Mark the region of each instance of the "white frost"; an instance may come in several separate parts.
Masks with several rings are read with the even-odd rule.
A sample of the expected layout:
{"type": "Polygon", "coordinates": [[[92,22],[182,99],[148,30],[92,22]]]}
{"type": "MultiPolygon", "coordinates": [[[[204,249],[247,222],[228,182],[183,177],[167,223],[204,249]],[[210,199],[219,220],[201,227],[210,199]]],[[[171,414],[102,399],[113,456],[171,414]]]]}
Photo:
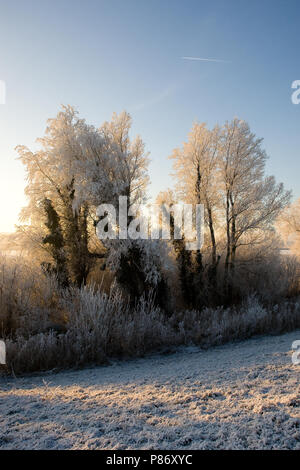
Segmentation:
{"type": "Polygon", "coordinates": [[[113,362],[111,366],[15,379],[0,378],[0,449],[300,449],[300,400],[299,381],[300,367],[291,363],[291,345],[294,340],[300,339],[300,330],[280,336],[256,338],[203,351],[196,347],[181,348],[172,354],[158,355],[127,362],[113,362]]]}

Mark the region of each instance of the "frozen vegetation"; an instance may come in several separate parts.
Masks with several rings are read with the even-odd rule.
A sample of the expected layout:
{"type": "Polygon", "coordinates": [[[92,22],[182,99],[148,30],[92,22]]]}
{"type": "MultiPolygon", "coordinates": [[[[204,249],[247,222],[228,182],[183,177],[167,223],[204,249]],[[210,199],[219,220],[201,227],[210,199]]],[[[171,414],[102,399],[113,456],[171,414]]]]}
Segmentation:
{"type": "Polygon", "coordinates": [[[278,336],[258,337],[205,350],[195,347],[182,347],[146,357],[125,362],[113,361],[110,365],[82,370],[53,373],[21,378],[0,378],[0,449],[7,449],[300,449],[300,414],[299,365],[293,365],[291,359],[291,343],[300,338],[300,330],[278,336]]]}
{"type": "Polygon", "coordinates": [[[148,153],[141,137],[131,138],[132,119],[128,113],[115,114],[98,128],[90,125],[70,106],[64,106],[55,118],[49,120],[45,135],[40,139],[34,152],[22,145],[17,148],[27,179],[26,193],[28,205],[22,209],[17,233],[0,237],[0,249],[10,256],[0,256],[0,338],[5,341],[7,362],[0,372],[0,447],[6,449],[201,449],[300,448],[298,368],[291,363],[291,343],[300,337],[300,264],[297,256],[283,256],[281,239],[276,224],[288,235],[298,232],[298,205],[289,207],[291,193],[266,172],[267,155],[262,146],[262,140],[254,135],[245,121],[238,119],[208,129],[204,123],[195,123],[183,145],[172,152],[175,187],[158,193],[156,202],[165,207],[155,222],[146,225],[142,207],[148,196],[148,153]],[[181,203],[203,204],[204,244],[187,251],[187,244],[192,238],[175,209],[181,203]],[[152,228],[169,231],[167,239],[152,237],[152,228]],[[126,201],[123,214],[118,205],[120,196],[126,201]],[[107,236],[99,237],[99,226],[107,236]],[[134,234],[126,239],[123,231],[134,234]],[[112,206],[112,219],[106,214],[112,206]]]}

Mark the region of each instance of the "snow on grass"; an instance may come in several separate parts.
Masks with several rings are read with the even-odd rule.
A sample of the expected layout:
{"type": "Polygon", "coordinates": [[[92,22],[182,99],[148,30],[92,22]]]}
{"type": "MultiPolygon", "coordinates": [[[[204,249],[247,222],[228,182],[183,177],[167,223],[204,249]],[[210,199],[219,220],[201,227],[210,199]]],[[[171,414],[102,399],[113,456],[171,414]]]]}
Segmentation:
{"type": "Polygon", "coordinates": [[[204,351],[196,347],[180,348],[170,355],[156,355],[128,362],[114,362],[110,366],[14,379],[0,378],[0,449],[300,449],[300,392],[299,387],[300,367],[291,363],[291,343],[300,337],[300,330],[280,336],[255,338],[247,341],[217,347],[204,351]]]}

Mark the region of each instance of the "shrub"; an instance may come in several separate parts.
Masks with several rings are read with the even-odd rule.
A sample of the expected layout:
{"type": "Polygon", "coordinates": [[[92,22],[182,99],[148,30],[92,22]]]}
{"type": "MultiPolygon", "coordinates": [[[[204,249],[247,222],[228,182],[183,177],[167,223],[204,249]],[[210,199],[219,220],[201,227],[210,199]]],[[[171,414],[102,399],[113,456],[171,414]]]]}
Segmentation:
{"type": "Polygon", "coordinates": [[[300,303],[294,300],[284,300],[277,304],[262,304],[258,294],[249,295],[239,306],[206,308],[201,311],[191,310],[183,310],[168,316],[155,304],[153,292],[142,296],[132,308],[113,283],[109,293],[105,293],[94,286],[87,286],[80,288],[59,289],[55,279],[46,276],[28,265],[9,263],[2,260],[0,284],[0,303],[2,334],[6,342],[8,370],[18,373],[82,366],[86,364],[103,364],[110,358],[116,357],[120,358],[141,356],[148,352],[182,344],[195,344],[205,348],[230,341],[243,339],[253,335],[269,333],[280,333],[300,327],[300,303]]]}

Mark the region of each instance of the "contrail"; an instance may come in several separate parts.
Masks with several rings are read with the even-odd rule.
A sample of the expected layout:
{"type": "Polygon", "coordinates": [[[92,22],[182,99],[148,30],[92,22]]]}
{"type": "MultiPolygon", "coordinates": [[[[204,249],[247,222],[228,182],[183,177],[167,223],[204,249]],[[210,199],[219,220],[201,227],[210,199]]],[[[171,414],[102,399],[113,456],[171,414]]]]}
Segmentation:
{"type": "Polygon", "coordinates": [[[181,59],[186,60],[198,61],[213,62],[230,63],[230,61],[218,59],[202,58],[198,57],[194,57],[184,56],[185,57],[181,57],[181,59]]]}

